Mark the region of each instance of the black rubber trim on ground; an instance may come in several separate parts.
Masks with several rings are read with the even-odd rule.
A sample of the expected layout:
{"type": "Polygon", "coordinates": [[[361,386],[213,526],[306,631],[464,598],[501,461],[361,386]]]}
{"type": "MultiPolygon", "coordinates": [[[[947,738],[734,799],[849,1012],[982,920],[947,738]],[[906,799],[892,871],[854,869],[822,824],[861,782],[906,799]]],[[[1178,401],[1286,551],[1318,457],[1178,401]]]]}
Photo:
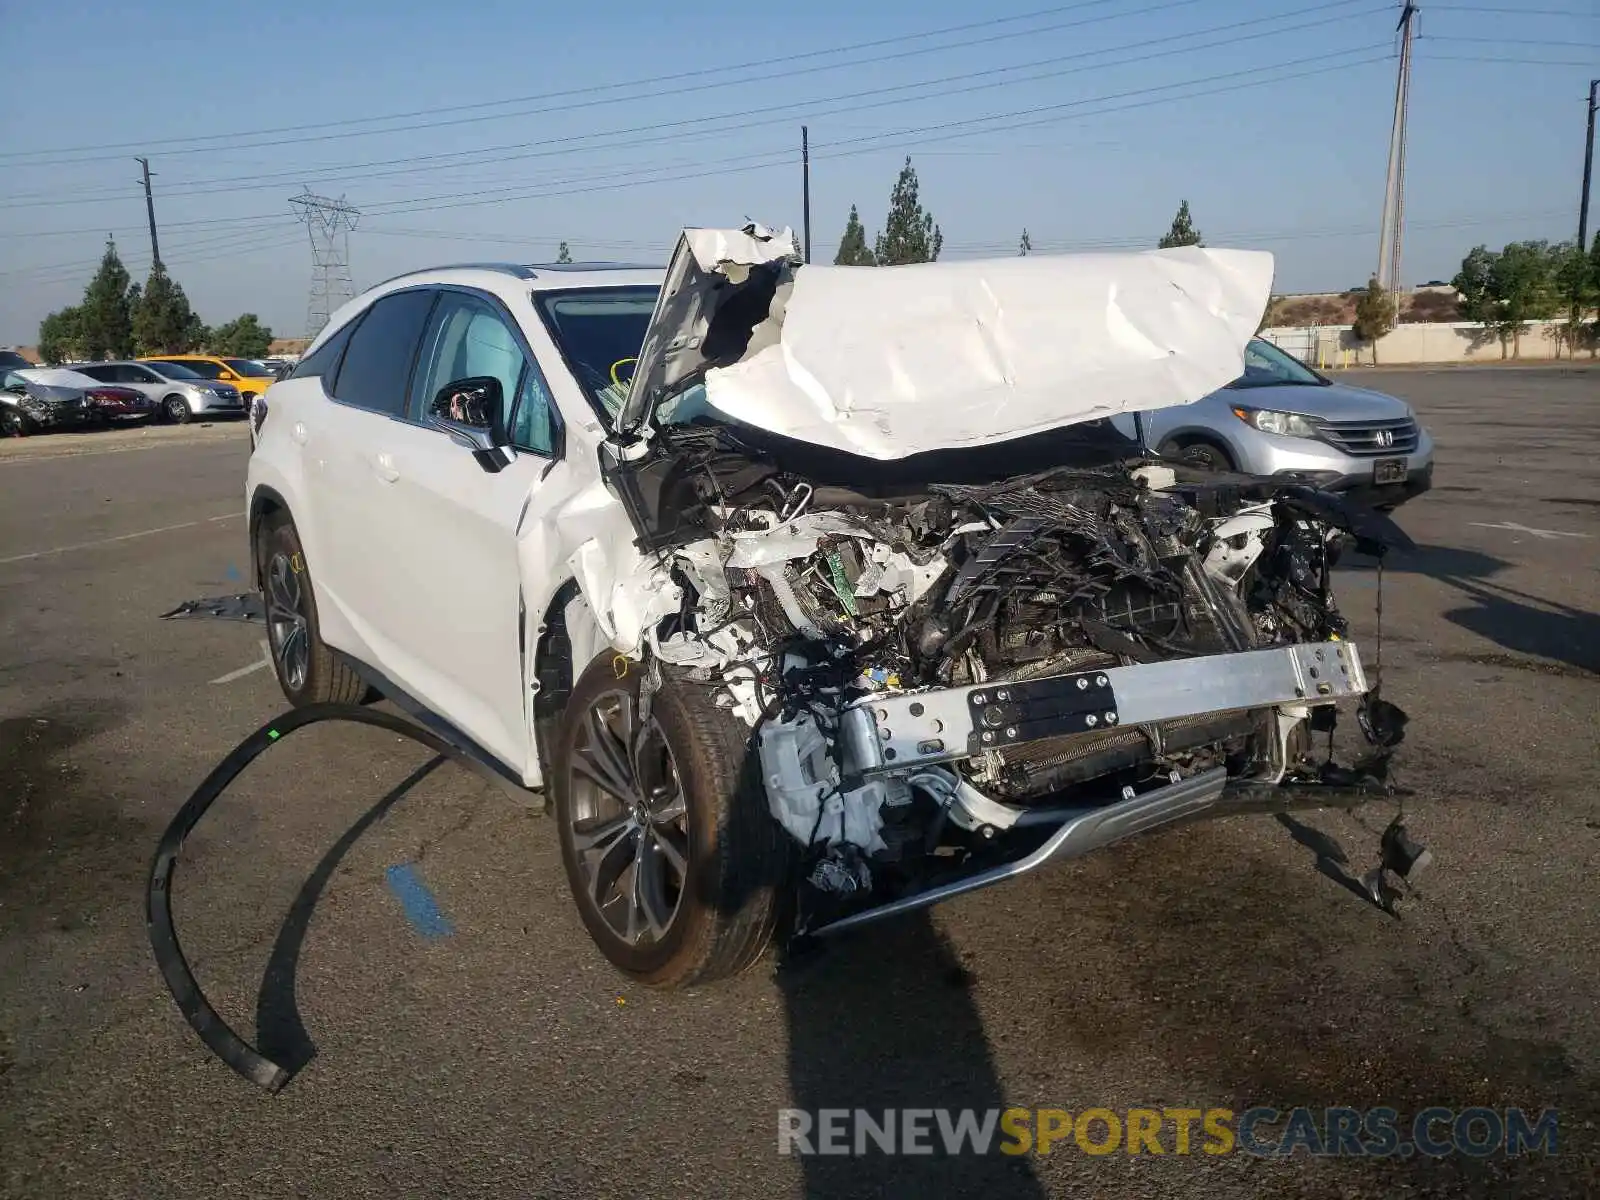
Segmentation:
{"type": "Polygon", "coordinates": [[[278,1092],[292,1079],[293,1071],[263,1055],[227,1025],[206,999],[181,949],[173,921],[171,887],[178,856],[188,835],[232,782],[259,754],[300,728],[323,721],[338,720],[374,726],[408,737],[488,778],[488,769],[468,758],[441,737],[407,719],[383,711],[351,705],[329,703],[291,709],[246,738],[217,765],[183,805],[161,837],[150,871],[146,897],[147,928],[156,962],[183,1015],[208,1049],[238,1074],[270,1092],[278,1092]]]}

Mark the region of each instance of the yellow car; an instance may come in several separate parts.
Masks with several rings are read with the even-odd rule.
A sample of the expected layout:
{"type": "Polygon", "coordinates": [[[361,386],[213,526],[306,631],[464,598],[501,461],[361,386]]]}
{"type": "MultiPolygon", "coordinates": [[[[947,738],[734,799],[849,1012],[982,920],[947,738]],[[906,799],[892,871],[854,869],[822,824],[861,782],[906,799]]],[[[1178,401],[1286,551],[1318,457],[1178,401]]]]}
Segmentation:
{"type": "Polygon", "coordinates": [[[262,363],[242,358],[187,354],[144,357],[139,361],[177,364],[209,380],[231,384],[237,388],[248,412],[256,397],[263,394],[276,378],[262,363]]]}

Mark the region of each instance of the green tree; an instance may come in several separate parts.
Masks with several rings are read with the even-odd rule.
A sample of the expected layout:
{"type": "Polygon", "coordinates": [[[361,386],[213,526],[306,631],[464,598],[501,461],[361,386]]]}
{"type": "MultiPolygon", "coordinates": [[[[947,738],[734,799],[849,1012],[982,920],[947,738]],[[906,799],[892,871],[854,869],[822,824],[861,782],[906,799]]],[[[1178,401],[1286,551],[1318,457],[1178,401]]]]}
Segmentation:
{"type": "Polygon", "coordinates": [[[1527,322],[1556,315],[1562,304],[1555,273],[1555,258],[1547,241],[1512,242],[1496,253],[1480,245],[1469,252],[1452,284],[1462,293],[1462,315],[1495,330],[1501,341],[1502,357],[1506,357],[1508,336],[1513,357],[1520,357],[1520,338],[1527,322]]]}
{"type": "Polygon", "coordinates": [[[1560,340],[1566,344],[1569,357],[1574,357],[1578,346],[1589,334],[1587,320],[1590,311],[1600,300],[1600,274],[1591,255],[1575,243],[1562,243],[1551,248],[1552,263],[1551,270],[1557,297],[1566,304],[1566,319],[1560,328],[1560,340]]]}
{"type": "Polygon", "coordinates": [[[835,265],[859,266],[874,265],[876,261],[866,242],[865,232],[859,217],[857,207],[852,204],[844,233],[834,260],[835,265]]]}
{"type": "Polygon", "coordinates": [[[1488,250],[1486,246],[1480,245],[1473,248],[1463,259],[1461,268],[1450,283],[1459,292],[1461,313],[1467,320],[1488,325],[1493,323],[1499,313],[1491,290],[1490,275],[1497,254],[1488,250]]]}
{"type": "Polygon", "coordinates": [[[99,269],[87,288],[80,309],[81,348],[85,358],[122,358],[131,356],[134,348],[129,294],[130,277],[117,252],[113,238],[108,237],[106,249],[99,269]]]}
{"type": "Polygon", "coordinates": [[[569,247],[567,242],[563,240],[559,243],[558,254],[556,260],[557,264],[569,264],[573,261],[570,252],[569,247]]]}
{"type": "Polygon", "coordinates": [[[214,354],[250,358],[259,358],[268,352],[272,338],[271,329],[260,324],[256,314],[246,313],[234,320],[213,330],[207,340],[208,349],[214,354]]]}
{"type": "Polygon", "coordinates": [[[1191,215],[1189,201],[1182,200],[1168,232],[1158,241],[1158,248],[1165,249],[1192,245],[1197,246],[1204,246],[1202,235],[1194,226],[1191,215]]]}
{"type": "Polygon", "coordinates": [[[41,361],[47,364],[54,364],[88,357],[83,347],[82,314],[81,308],[74,306],[51,313],[41,321],[37,343],[37,348],[41,361]]]}
{"type": "Polygon", "coordinates": [[[143,289],[133,288],[140,293],[133,301],[132,323],[134,340],[139,354],[179,354],[191,351],[195,345],[193,338],[199,323],[181,286],[168,275],[163,264],[155,263],[143,289]]]}
{"type": "Polygon", "coordinates": [[[927,213],[920,204],[918,176],[908,155],[892,192],[884,232],[877,237],[874,256],[878,265],[897,265],[936,261],[942,248],[942,232],[931,214],[927,213]]]}
{"type": "Polygon", "coordinates": [[[1507,333],[1511,334],[1514,358],[1520,357],[1520,338],[1527,322],[1554,316],[1560,303],[1553,276],[1550,248],[1546,241],[1510,242],[1502,249],[1491,270],[1490,283],[1500,309],[1497,325],[1503,337],[1507,333]]]}
{"type": "Polygon", "coordinates": [[[1365,290],[1361,292],[1356,304],[1352,331],[1357,339],[1371,345],[1374,366],[1378,362],[1377,341],[1392,330],[1396,322],[1395,297],[1373,276],[1365,290]]]}
{"type": "Polygon", "coordinates": [[[1030,254],[1033,248],[1030,236],[1026,228],[1024,228],[1021,235],[1018,252],[1019,256],[1026,256],[1030,254]]]}

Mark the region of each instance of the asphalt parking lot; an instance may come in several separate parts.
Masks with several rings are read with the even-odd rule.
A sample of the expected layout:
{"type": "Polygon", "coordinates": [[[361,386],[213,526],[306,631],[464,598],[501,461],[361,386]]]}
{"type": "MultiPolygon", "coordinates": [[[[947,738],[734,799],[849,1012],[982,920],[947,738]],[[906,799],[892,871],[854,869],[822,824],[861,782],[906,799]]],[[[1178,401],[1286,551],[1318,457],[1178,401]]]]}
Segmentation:
{"type": "MultiPolygon", "coordinates": [[[[1411,828],[1437,858],[1393,920],[1330,879],[1339,852],[1365,871],[1392,810],[1310,815],[1296,831],[1261,816],[1175,829],[854,937],[807,961],[689,994],[659,994],[624,983],[593,951],[571,906],[549,822],[465,771],[381,730],[322,726],[296,735],[261,759],[189,841],[176,885],[179,932],[208,994],[239,1028],[306,1066],[279,1096],[258,1092],[206,1055],[152,966],[143,920],[143,881],[158,834],[191,789],[229,748],[284,707],[251,624],[156,618],[186,599],[245,590],[244,427],[34,440],[0,451],[0,1191],[15,1196],[1097,1195],[1124,1196],[1587,1195],[1600,1188],[1600,515],[1600,368],[1363,372],[1355,380],[1410,399],[1439,442],[1437,487],[1398,515],[1421,549],[1385,573],[1384,692],[1413,715],[1402,763],[1411,828]],[[1557,1156],[1268,1161],[1246,1155],[1087,1155],[1070,1145],[1024,1157],[780,1157],[780,1108],[1158,1107],[1559,1108],[1557,1156]],[[424,880],[440,911],[421,915],[391,883],[395,867],[424,880]]],[[[1377,576],[1352,562],[1338,588],[1370,663],[1377,576]]]]}

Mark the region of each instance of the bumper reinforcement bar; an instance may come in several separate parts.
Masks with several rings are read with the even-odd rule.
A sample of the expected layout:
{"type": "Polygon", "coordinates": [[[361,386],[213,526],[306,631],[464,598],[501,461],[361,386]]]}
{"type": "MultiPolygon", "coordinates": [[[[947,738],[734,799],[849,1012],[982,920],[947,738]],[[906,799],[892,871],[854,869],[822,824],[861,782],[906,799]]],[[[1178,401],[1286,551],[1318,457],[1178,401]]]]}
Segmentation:
{"type": "Polygon", "coordinates": [[[1355,644],[1343,641],[1327,641],[1081,672],[1019,682],[1001,682],[899,695],[866,697],[844,711],[844,733],[853,767],[866,775],[970,757],[1043,738],[1099,732],[1111,727],[1152,724],[1184,717],[1296,704],[1325,704],[1366,694],[1368,686],[1355,644]]]}

